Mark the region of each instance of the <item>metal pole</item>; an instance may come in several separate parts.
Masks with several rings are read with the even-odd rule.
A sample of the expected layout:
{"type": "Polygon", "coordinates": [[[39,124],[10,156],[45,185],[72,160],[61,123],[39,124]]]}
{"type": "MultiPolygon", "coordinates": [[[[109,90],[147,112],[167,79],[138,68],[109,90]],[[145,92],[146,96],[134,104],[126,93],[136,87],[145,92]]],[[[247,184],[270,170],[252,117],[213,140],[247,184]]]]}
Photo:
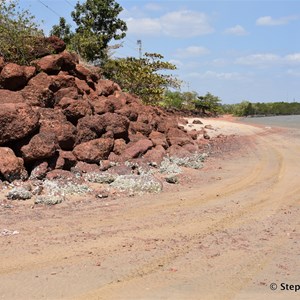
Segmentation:
{"type": "Polygon", "coordinates": [[[137,43],[139,47],[138,50],[139,48],[139,57],[141,60],[142,56],[142,41],[141,40],[137,40],[137,43]]]}

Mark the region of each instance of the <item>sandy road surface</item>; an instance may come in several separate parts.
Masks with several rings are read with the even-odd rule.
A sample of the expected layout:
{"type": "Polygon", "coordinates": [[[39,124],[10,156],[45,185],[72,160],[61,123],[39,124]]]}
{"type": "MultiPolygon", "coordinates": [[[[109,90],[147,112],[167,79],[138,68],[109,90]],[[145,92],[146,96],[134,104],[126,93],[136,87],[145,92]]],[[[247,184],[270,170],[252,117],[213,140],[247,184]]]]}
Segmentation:
{"type": "Polygon", "coordinates": [[[241,125],[244,132],[257,134],[251,148],[245,149],[238,155],[215,160],[213,164],[208,163],[203,171],[190,174],[190,183],[183,187],[178,185],[159,195],[149,195],[141,197],[105,201],[85,200],[49,208],[39,207],[31,209],[25,204],[10,209],[0,208],[0,227],[20,231],[16,235],[0,237],[0,299],[214,299],[299,299],[300,292],[280,290],[280,283],[300,284],[300,188],[299,169],[300,137],[293,133],[278,134],[241,125]],[[278,284],[278,290],[270,291],[270,283],[278,284]]]}

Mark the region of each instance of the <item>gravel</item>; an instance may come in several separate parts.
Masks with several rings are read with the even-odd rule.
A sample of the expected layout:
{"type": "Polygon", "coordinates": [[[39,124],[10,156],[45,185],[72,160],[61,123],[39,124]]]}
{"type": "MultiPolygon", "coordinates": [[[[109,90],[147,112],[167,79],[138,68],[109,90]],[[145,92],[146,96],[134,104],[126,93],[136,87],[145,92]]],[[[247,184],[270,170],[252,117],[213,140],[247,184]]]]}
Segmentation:
{"type": "Polygon", "coordinates": [[[113,187],[123,191],[128,191],[136,193],[143,193],[147,192],[152,193],[157,193],[161,191],[162,190],[162,186],[161,182],[154,177],[149,175],[121,175],[116,178],[116,180],[110,185],[113,187]]]}
{"type": "Polygon", "coordinates": [[[11,200],[27,200],[32,198],[33,194],[27,189],[23,187],[16,187],[9,191],[9,192],[6,197],[11,200]]]}

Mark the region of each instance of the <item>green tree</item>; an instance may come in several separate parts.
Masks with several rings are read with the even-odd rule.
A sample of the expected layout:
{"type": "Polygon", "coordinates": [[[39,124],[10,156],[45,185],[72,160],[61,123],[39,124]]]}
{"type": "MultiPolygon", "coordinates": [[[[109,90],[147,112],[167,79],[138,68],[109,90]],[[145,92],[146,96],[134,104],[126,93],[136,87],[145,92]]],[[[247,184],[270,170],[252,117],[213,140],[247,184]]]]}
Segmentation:
{"type": "Polygon", "coordinates": [[[204,115],[206,111],[208,111],[216,114],[218,111],[220,107],[221,99],[220,101],[219,97],[215,96],[208,92],[207,94],[203,96],[199,96],[197,100],[196,99],[194,103],[196,109],[200,109],[204,115]]]}
{"type": "Polygon", "coordinates": [[[184,104],[184,107],[191,110],[195,109],[195,105],[194,104],[196,100],[197,102],[198,96],[199,96],[197,92],[193,91],[192,92],[188,91],[189,92],[183,92],[182,95],[183,100],[184,104]]]}
{"type": "Polygon", "coordinates": [[[81,4],[77,2],[75,9],[71,14],[72,17],[77,26],[74,36],[74,45],[78,45],[77,51],[88,61],[99,61],[107,59],[107,52],[105,51],[109,43],[112,39],[119,40],[126,36],[127,25],[124,21],[118,18],[118,16],[123,9],[120,5],[113,0],[88,0],[81,4]]]}
{"type": "Polygon", "coordinates": [[[180,109],[183,107],[184,101],[184,100],[181,93],[178,91],[173,92],[168,90],[168,91],[165,92],[163,101],[162,105],[169,108],[175,108],[180,109]]]}
{"type": "Polygon", "coordinates": [[[249,115],[249,112],[252,108],[252,104],[248,101],[245,100],[240,103],[235,105],[233,111],[234,115],[239,116],[245,116],[249,115]]]}
{"type": "Polygon", "coordinates": [[[53,26],[51,32],[50,30],[50,35],[54,35],[58,37],[64,41],[69,48],[70,50],[70,47],[74,51],[73,46],[71,46],[71,42],[74,35],[71,30],[71,28],[70,24],[67,24],[66,19],[62,17],[60,17],[59,24],[53,26]]]}
{"type": "Polygon", "coordinates": [[[180,82],[172,75],[167,75],[164,71],[171,70],[175,70],[176,66],[168,62],[162,61],[163,57],[162,55],[155,53],[145,53],[144,57],[140,58],[129,57],[117,59],[110,59],[103,67],[103,73],[105,77],[118,83],[123,90],[137,95],[147,104],[157,104],[163,100],[164,94],[168,87],[178,88],[180,86],[180,82]]]}
{"type": "Polygon", "coordinates": [[[39,43],[43,41],[43,32],[39,29],[37,24],[36,24],[34,16],[32,16],[28,10],[21,10],[19,6],[19,2],[16,0],[4,1],[6,0],[0,0],[0,55],[4,56],[5,60],[25,65],[35,58],[33,48],[39,43]]]}

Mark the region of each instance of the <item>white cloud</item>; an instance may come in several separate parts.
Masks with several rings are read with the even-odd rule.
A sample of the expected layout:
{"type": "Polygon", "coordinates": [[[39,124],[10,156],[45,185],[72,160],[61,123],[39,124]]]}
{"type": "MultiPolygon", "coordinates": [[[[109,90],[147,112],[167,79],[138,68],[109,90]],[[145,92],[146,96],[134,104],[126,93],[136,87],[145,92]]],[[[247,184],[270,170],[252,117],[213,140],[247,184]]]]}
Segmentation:
{"type": "Polygon", "coordinates": [[[246,35],[248,34],[246,30],[240,25],[236,25],[236,26],[229,28],[227,28],[224,32],[227,34],[241,36],[246,35]]]}
{"type": "Polygon", "coordinates": [[[192,72],[188,74],[187,73],[187,77],[197,78],[204,79],[210,79],[229,80],[238,80],[242,79],[242,77],[239,73],[235,72],[220,72],[210,71],[210,70],[203,73],[196,72],[192,72]]]}
{"type": "Polygon", "coordinates": [[[157,3],[149,3],[145,5],[145,9],[151,11],[158,11],[162,9],[162,7],[157,3]]]}
{"type": "Polygon", "coordinates": [[[207,71],[203,74],[203,78],[213,78],[225,80],[233,80],[240,79],[240,77],[239,73],[235,72],[219,72],[211,71],[207,71]]]}
{"type": "Polygon", "coordinates": [[[262,54],[254,54],[242,57],[237,58],[235,62],[236,64],[245,65],[252,65],[263,66],[280,62],[281,58],[280,56],[275,54],[269,53],[266,53],[262,54]]]}
{"type": "Polygon", "coordinates": [[[189,46],[189,47],[182,49],[177,49],[177,50],[174,56],[177,57],[184,58],[201,56],[209,53],[209,51],[207,48],[199,46],[189,46]]]}
{"type": "Polygon", "coordinates": [[[162,29],[162,27],[160,23],[157,19],[147,18],[133,19],[135,18],[130,18],[126,21],[128,28],[128,32],[135,34],[152,35],[156,35],[161,33],[162,29]]]}
{"type": "Polygon", "coordinates": [[[168,61],[170,62],[169,63],[173,64],[178,67],[184,66],[183,65],[183,64],[180,60],[172,59],[168,61]]]}
{"type": "Polygon", "coordinates": [[[296,16],[289,16],[283,17],[276,19],[275,19],[270,16],[265,16],[258,18],[256,21],[256,25],[263,26],[276,26],[288,24],[291,21],[298,19],[298,17],[296,16]]]}
{"type": "Polygon", "coordinates": [[[208,17],[203,13],[195,12],[188,10],[184,10],[178,11],[168,13],[161,17],[160,20],[162,24],[164,33],[171,36],[176,37],[193,37],[208,34],[213,32],[213,28],[209,24],[208,17]]]}
{"type": "Polygon", "coordinates": [[[126,20],[128,27],[128,32],[133,34],[154,35],[163,35],[181,38],[185,38],[194,37],[207,34],[212,33],[214,30],[209,23],[209,19],[204,13],[196,12],[188,10],[181,10],[167,13],[157,18],[130,18],[126,20]]]}
{"type": "Polygon", "coordinates": [[[300,63],[300,53],[294,53],[283,56],[271,53],[264,53],[260,54],[254,54],[242,57],[237,58],[235,61],[236,64],[252,66],[267,67],[265,66],[279,65],[277,64],[284,65],[299,65],[300,63]]]}
{"type": "Polygon", "coordinates": [[[230,62],[227,60],[223,58],[217,58],[213,60],[212,61],[210,64],[215,67],[222,67],[227,66],[230,62]]]}
{"type": "Polygon", "coordinates": [[[293,63],[292,64],[296,63],[296,64],[300,63],[300,53],[295,53],[287,55],[283,58],[289,63],[293,63]]]}

